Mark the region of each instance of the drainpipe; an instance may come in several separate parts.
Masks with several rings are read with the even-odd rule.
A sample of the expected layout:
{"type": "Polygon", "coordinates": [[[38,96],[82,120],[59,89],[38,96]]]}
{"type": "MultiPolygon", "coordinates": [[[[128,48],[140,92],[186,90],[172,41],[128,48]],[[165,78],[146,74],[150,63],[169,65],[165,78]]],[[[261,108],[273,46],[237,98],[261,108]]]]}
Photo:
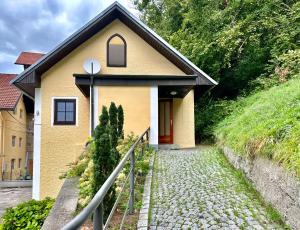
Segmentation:
{"type": "Polygon", "coordinates": [[[1,147],[0,150],[0,156],[2,156],[1,174],[1,178],[3,182],[4,177],[3,179],[4,173],[5,164],[4,153],[4,121],[1,111],[0,113],[1,122],[0,124],[1,132],[0,147],[1,147]]]}
{"type": "Polygon", "coordinates": [[[90,92],[91,108],[91,117],[90,115],[91,119],[91,123],[90,121],[91,129],[90,127],[91,131],[91,136],[93,135],[94,131],[94,75],[93,62],[91,63],[91,67],[90,84],[90,92]]]}
{"type": "Polygon", "coordinates": [[[91,106],[91,136],[93,135],[94,131],[94,76],[93,74],[90,76],[91,80],[91,87],[90,85],[91,89],[90,92],[91,96],[90,94],[91,106]]]}

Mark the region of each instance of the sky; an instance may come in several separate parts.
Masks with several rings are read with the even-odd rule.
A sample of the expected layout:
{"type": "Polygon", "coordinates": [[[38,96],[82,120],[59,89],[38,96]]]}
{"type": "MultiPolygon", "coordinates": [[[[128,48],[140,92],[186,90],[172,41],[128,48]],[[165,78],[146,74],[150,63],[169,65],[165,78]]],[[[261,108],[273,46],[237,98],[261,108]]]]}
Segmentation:
{"type": "MultiPolygon", "coordinates": [[[[74,32],[84,25],[108,6],[116,0],[0,0],[0,73],[19,73],[23,70],[22,66],[14,64],[19,54],[23,51],[27,51],[47,53],[74,32]]],[[[117,0],[135,14],[137,13],[133,6],[131,0],[117,0]]]]}

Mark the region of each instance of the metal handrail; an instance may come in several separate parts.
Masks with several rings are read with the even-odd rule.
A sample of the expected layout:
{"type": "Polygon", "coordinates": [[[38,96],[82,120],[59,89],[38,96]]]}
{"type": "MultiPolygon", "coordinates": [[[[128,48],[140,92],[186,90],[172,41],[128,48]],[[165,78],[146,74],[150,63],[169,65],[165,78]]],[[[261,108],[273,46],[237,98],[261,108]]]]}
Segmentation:
{"type": "Polygon", "coordinates": [[[135,158],[134,151],[139,142],[143,143],[145,134],[148,141],[149,137],[150,126],[144,132],[130,148],[123,158],[105,182],[101,187],[87,206],[73,219],[69,223],[63,227],[63,230],[74,230],[82,226],[91,214],[94,214],[93,221],[95,230],[99,230],[103,229],[103,200],[108,191],[111,187],[115,181],[117,177],[124,167],[126,163],[129,158],[131,159],[130,190],[130,212],[134,211],[133,210],[133,206],[134,198],[133,200],[134,192],[134,170],[135,158]]]}

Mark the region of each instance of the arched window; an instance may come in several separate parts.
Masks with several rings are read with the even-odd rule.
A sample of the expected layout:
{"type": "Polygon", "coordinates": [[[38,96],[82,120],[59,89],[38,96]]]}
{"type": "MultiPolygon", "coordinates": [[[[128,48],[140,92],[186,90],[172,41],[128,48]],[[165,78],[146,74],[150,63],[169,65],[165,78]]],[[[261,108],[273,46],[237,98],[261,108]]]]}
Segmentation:
{"type": "Polygon", "coordinates": [[[115,34],[109,38],[107,42],[107,66],[110,67],[126,67],[126,51],[127,47],[125,39],[120,35],[119,34],[115,34]]]}

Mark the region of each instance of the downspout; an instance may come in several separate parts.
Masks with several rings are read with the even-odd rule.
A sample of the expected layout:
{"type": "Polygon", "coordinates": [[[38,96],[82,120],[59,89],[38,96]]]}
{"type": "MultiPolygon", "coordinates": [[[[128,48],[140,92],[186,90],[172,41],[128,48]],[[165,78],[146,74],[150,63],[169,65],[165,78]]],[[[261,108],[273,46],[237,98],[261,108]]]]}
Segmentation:
{"type": "Polygon", "coordinates": [[[3,182],[5,164],[4,149],[4,120],[1,112],[0,111],[1,124],[0,122],[1,126],[0,125],[1,129],[1,134],[0,147],[1,145],[0,152],[0,156],[2,156],[1,174],[1,179],[3,182]]]}
{"type": "Polygon", "coordinates": [[[91,106],[91,128],[90,126],[91,134],[89,135],[93,136],[94,130],[94,76],[93,74],[90,76],[91,80],[91,84],[90,88],[91,87],[90,93],[91,95],[90,94],[91,106]]]}

